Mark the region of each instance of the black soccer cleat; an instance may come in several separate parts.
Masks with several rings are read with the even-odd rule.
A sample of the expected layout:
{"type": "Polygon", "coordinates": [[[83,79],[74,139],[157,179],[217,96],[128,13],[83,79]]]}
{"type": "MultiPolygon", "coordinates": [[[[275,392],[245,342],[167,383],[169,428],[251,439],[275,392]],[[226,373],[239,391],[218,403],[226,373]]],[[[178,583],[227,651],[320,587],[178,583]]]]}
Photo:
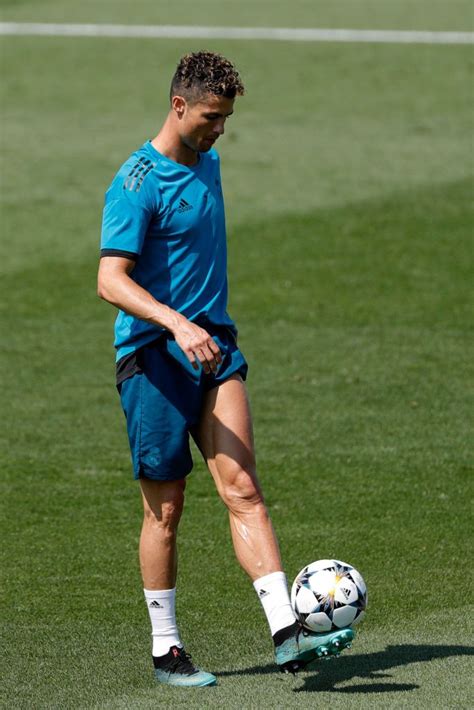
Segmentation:
{"type": "Polygon", "coordinates": [[[216,676],[196,668],[193,663],[190,655],[185,652],[184,648],[180,648],[176,646],[172,646],[167,654],[157,657],[153,657],[153,661],[155,669],[155,677],[160,682],[176,686],[187,687],[194,687],[211,686],[217,684],[216,676]]]}

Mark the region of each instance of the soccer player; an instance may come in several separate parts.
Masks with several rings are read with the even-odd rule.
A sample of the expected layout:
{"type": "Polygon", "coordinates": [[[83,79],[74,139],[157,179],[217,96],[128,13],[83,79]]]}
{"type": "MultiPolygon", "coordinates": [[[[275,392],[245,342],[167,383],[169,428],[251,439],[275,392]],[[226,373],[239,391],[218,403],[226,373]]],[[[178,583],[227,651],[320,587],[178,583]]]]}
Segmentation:
{"type": "Polygon", "coordinates": [[[235,99],[245,91],[234,64],[217,53],[197,52],[182,57],[171,82],[169,114],[156,137],[139,148],[120,168],[105,196],[98,287],[99,296],[119,308],[115,329],[117,384],[126,418],[135,479],[139,480],[144,505],[144,517],[139,550],[144,592],[152,626],[152,654],[156,678],[161,682],[184,686],[215,685],[216,676],[195,667],[181,641],[175,617],[177,565],[176,537],[183,506],[186,477],[192,469],[189,435],[195,440],[215,481],[218,492],[228,509],[231,534],[237,559],[252,581],[268,620],[275,647],[276,664],[283,670],[296,671],[321,655],[336,655],[353,640],[351,629],[321,635],[304,630],[296,620],[290,602],[276,538],[256,474],[251,416],[245,386],[247,364],[237,344],[237,330],[227,311],[226,234],[218,154],[213,148],[234,108],[235,99]]]}

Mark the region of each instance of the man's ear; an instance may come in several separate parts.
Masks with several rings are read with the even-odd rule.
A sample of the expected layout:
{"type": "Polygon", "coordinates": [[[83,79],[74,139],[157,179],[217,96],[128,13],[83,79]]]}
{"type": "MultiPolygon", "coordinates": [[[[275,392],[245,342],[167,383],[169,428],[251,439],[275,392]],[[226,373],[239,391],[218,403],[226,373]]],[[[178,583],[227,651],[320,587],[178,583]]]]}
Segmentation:
{"type": "Polygon", "coordinates": [[[171,104],[173,110],[177,115],[180,120],[183,116],[187,107],[187,103],[184,97],[178,95],[174,95],[172,99],[171,104]]]}

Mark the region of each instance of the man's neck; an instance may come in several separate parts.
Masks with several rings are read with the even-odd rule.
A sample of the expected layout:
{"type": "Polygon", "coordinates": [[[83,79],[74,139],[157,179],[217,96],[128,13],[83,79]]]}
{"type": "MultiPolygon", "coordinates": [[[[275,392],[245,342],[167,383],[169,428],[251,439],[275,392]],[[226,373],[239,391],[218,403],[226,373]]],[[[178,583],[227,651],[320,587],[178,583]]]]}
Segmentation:
{"type": "Polygon", "coordinates": [[[194,151],[183,144],[177,132],[170,124],[169,118],[167,119],[158,134],[151,142],[154,148],[159,152],[174,161],[189,167],[196,165],[199,160],[199,155],[194,151]]]}

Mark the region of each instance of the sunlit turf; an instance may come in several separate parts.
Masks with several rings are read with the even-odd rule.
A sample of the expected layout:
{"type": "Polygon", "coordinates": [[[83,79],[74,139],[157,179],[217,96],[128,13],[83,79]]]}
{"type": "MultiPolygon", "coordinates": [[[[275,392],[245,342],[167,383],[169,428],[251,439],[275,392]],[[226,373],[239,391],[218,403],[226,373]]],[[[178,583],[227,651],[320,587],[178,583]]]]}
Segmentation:
{"type": "MultiPolygon", "coordinates": [[[[457,257],[450,260],[450,249],[443,237],[444,221],[451,214],[451,236],[466,221],[466,187],[459,184],[437,191],[333,211],[331,220],[324,214],[287,216],[264,229],[251,223],[234,234],[250,248],[259,234],[277,242],[290,232],[302,249],[311,232],[324,226],[325,237],[318,245],[320,258],[290,265],[294,288],[277,283],[286,258],[273,253],[266,261],[273,271],[274,298],[269,300],[264,268],[259,289],[253,273],[246,288],[245,270],[234,269],[243,345],[251,362],[250,390],[254,406],[261,475],[290,578],[310,559],[334,555],[355,563],[369,581],[371,613],[362,628],[358,655],[341,666],[324,667],[319,675],[306,675],[296,682],[270,674],[271,648],[254,592],[233,559],[224,511],[201,464],[191,477],[182,529],[179,610],[186,642],[210,668],[223,670],[218,699],[253,692],[262,700],[277,687],[290,704],[295,690],[308,687],[322,698],[349,685],[357,698],[377,691],[396,706],[398,694],[416,691],[422,701],[433,691],[428,661],[462,655],[468,650],[457,619],[466,618],[470,579],[462,571],[469,535],[467,508],[469,401],[466,390],[470,366],[462,297],[465,286],[462,240],[457,239],[457,257]],[[403,265],[392,251],[391,233],[405,235],[411,274],[398,294],[371,295],[385,267],[395,274],[403,265]],[[371,279],[363,266],[372,248],[363,226],[393,212],[394,204],[398,215],[387,229],[371,279]],[[357,242],[360,268],[336,254],[344,241],[338,229],[348,223],[347,255],[357,242]],[[432,288],[415,296],[418,269],[431,268],[432,288]],[[395,682],[372,682],[370,673],[393,667],[395,682]],[[355,272],[360,283],[351,308],[345,304],[355,272]],[[444,289],[445,303],[434,308],[448,273],[456,288],[444,289]],[[430,237],[436,245],[428,259],[421,245],[430,237]],[[420,665],[420,682],[413,680],[412,662],[420,665]],[[330,274],[325,269],[329,253],[335,254],[330,274]],[[410,223],[417,223],[417,238],[410,237],[410,223]],[[385,651],[385,643],[400,647],[385,651]]],[[[27,270],[9,314],[28,330],[10,333],[10,352],[16,366],[7,385],[9,417],[3,429],[11,443],[4,470],[9,506],[4,550],[8,576],[7,655],[23,680],[14,671],[9,693],[21,692],[43,704],[53,698],[57,706],[97,703],[125,707],[133,698],[145,708],[154,696],[147,673],[148,624],[141,597],[136,556],[140,512],[136,484],[131,481],[122,419],[113,389],[111,364],[106,361],[109,313],[92,295],[93,256],[69,269],[56,262],[49,269],[27,270]]],[[[160,691],[171,703],[172,691],[160,691]]],[[[297,702],[312,702],[302,693],[297,702]]],[[[441,683],[435,697],[444,697],[441,683]]]]}
{"type": "MultiPolygon", "coordinates": [[[[7,232],[2,260],[2,460],[3,680],[0,693],[5,707],[109,708],[194,707],[469,707],[469,643],[469,493],[473,467],[468,445],[472,421],[472,337],[469,155],[465,129],[469,122],[468,101],[461,89],[468,78],[466,49],[316,47],[274,48],[274,59],[282,69],[288,99],[281,105],[278,77],[266,74],[266,95],[256,91],[271,60],[268,47],[237,43],[224,47],[245,62],[252,90],[221,146],[230,226],[229,255],[232,314],[240,327],[240,343],[251,365],[248,384],[254,413],[259,471],[290,581],[307,561],[334,555],[357,565],[369,585],[369,613],[351,654],[294,679],[274,673],[270,638],[254,591],[233,557],[224,509],[201,462],[190,477],[181,534],[178,609],[184,640],[198,662],[219,675],[220,686],[199,696],[154,685],[149,660],[149,627],[141,590],[136,551],[141,515],[136,483],[132,481],[123,419],[114,387],[112,340],[113,309],[96,299],[95,279],[101,196],[118,161],[152,130],[160,98],[136,79],[137,55],[121,68],[121,87],[114,84],[112,68],[123,56],[120,44],[22,39],[5,42],[10,65],[2,220],[7,232]],[[303,174],[292,187],[290,157],[297,149],[303,174]],[[384,71],[393,76],[399,66],[403,82],[383,84],[384,71]],[[57,60],[68,69],[68,81],[57,81],[57,60]],[[385,156],[386,163],[366,162],[367,151],[385,156]],[[308,74],[299,74],[296,67],[307,59],[308,74]],[[321,92],[311,98],[311,76],[321,92]],[[279,150],[265,150],[270,135],[279,150]],[[353,108],[343,114],[341,95],[353,108]]],[[[148,72],[153,51],[167,76],[185,44],[139,45],[148,72]]]]}

